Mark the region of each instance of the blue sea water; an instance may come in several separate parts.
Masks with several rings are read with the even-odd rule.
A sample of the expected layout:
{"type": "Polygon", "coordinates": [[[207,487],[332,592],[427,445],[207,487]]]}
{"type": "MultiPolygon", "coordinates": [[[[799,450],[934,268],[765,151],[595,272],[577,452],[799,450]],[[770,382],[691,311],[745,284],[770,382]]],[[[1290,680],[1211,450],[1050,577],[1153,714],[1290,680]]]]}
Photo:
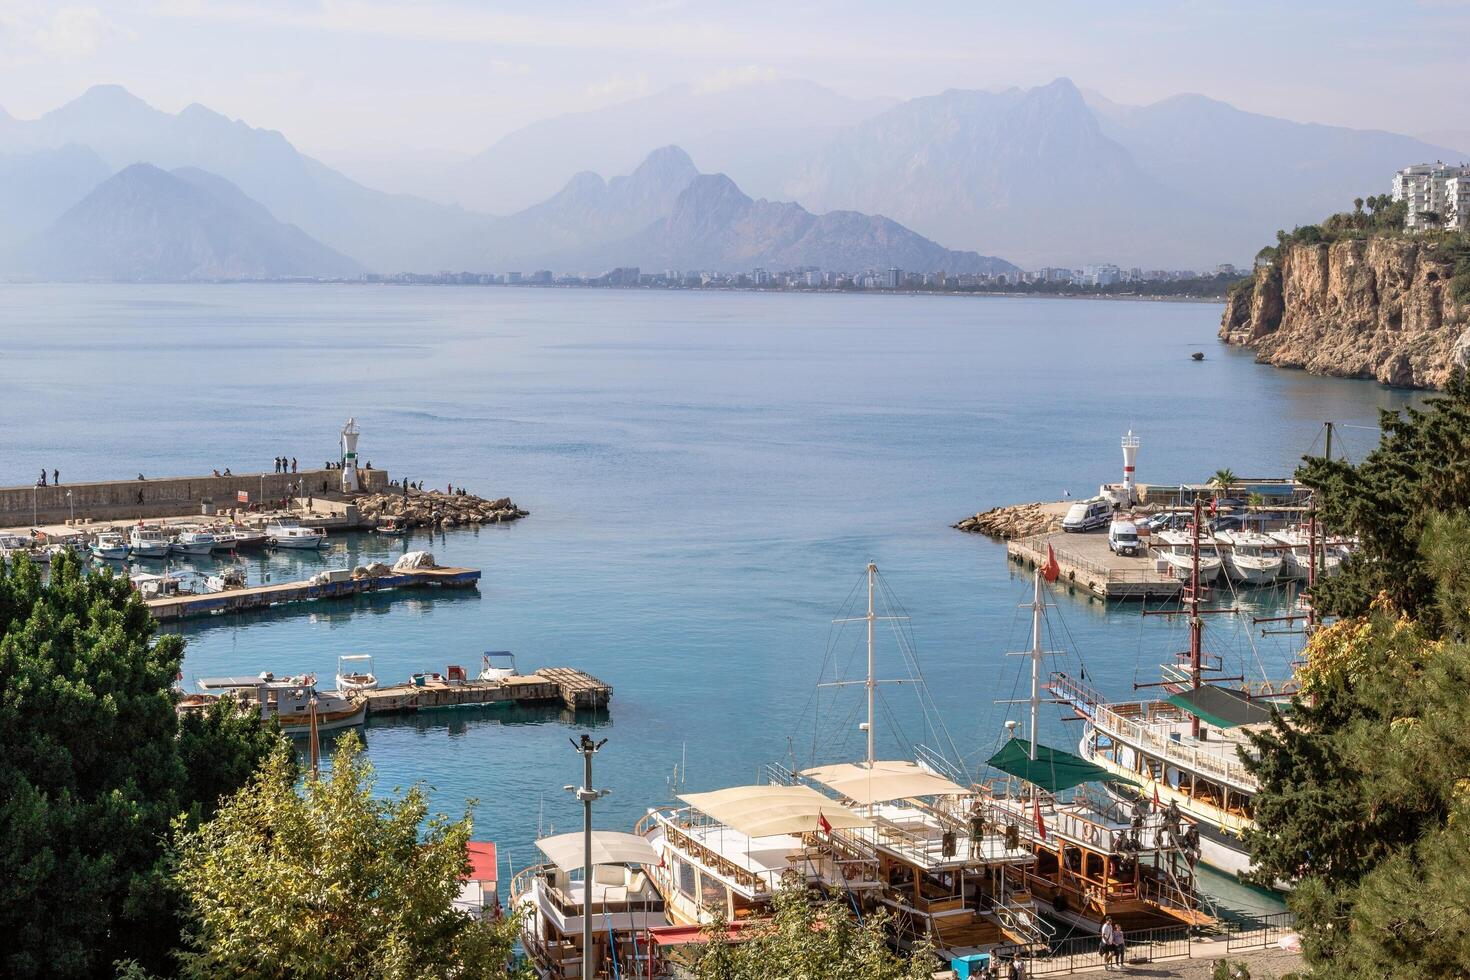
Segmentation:
{"type": "MultiPolygon", "coordinates": [[[[1130,428],[1142,437],[1138,474],[1144,482],[1200,481],[1222,466],[1242,476],[1287,475],[1304,453],[1321,451],[1321,422],[1340,422],[1337,448],[1358,457],[1373,444],[1378,410],[1411,404],[1417,396],[1376,385],[1271,369],[1217,343],[1218,305],[948,297],[288,285],[0,286],[0,484],[27,483],[40,467],[61,469],[63,481],[258,469],[280,454],[317,464],[336,455],[336,431],[350,414],[362,425],[361,456],[395,476],[512,497],[533,515],[514,525],[388,542],[365,535],[336,539],[323,557],[255,558],[254,575],[286,576],[430,547],[440,562],[483,568],[480,590],[317,606],[187,626],[186,676],[311,671],[330,678],[340,653],[372,653],[385,680],[452,663],[476,666],[482,649],[512,649],[523,667],[573,665],[609,681],[617,692],[605,718],[569,719],[554,711],[463,710],[369,724],[364,734],[383,790],[422,781],[437,809],[456,813],[474,799],[477,836],[497,840],[518,867],[532,859],[537,828],[575,829],[579,813],[562,786],[580,777],[567,737],[590,725],[609,742],[597,758],[601,825],[628,829],[649,805],[669,798],[671,773],[682,758],[690,791],[754,780],[762,763],[861,754],[856,689],[824,689],[814,722],[813,690],[831,654],[851,677],[861,629],[831,627],[871,558],[902,605],[936,712],[920,712],[912,685],[883,688],[879,754],[937,742],[977,769],[1021,709],[992,703],[1019,691],[1021,662],[1003,654],[1027,646],[1029,585],[993,541],[952,531],[952,522],[994,504],[1087,495],[1120,473],[1119,436],[1130,428]]],[[[1183,640],[1169,620],[1058,594],[1049,641],[1110,695],[1125,695],[1183,640]]],[[[1213,625],[1221,651],[1279,667],[1298,638],[1264,637],[1238,616],[1213,625]]],[[[885,633],[879,672],[909,675],[885,633]]],[[[1046,733],[1063,743],[1078,734],[1048,711],[1046,733]]]]}

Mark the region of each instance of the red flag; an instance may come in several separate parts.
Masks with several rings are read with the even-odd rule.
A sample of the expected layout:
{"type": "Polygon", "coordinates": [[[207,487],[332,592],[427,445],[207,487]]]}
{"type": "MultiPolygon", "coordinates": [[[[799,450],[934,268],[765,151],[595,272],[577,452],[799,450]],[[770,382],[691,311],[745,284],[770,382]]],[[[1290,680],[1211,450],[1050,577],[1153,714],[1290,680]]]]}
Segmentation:
{"type": "Polygon", "coordinates": [[[832,831],[832,826],[819,809],[818,820],[818,828],[823,834],[830,835],[832,831]]]}
{"type": "Polygon", "coordinates": [[[1052,545],[1048,543],[1048,554],[1046,563],[1042,569],[1042,575],[1045,581],[1051,583],[1057,581],[1060,570],[1052,545]]]}
{"type": "Polygon", "coordinates": [[[1216,498],[1212,499],[1209,510],[1210,515],[1215,516],[1218,512],[1219,500],[1217,496],[1216,498]]]}
{"type": "Polygon", "coordinates": [[[1158,791],[1156,782],[1153,786],[1153,794],[1152,805],[1155,810],[1163,810],[1158,791]]]}
{"type": "Polygon", "coordinates": [[[1047,834],[1045,825],[1040,808],[1038,796],[1033,796],[1033,812],[1038,834],[1041,840],[1045,841],[1047,838],[1047,834]]]}

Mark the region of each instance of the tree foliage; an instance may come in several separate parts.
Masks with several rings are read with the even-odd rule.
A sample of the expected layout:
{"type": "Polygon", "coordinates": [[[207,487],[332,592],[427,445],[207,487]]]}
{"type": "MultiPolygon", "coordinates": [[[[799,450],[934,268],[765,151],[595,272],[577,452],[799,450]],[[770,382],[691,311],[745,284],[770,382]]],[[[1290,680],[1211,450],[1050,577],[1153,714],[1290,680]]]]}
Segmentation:
{"type": "Polygon", "coordinates": [[[0,860],[0,928],[8,940],[0,951],[0,972],[8,976],[87,976],[110,970],[112,962],[130,958],[151,969],[163,968],[179,933],[176,898],[169,885],[166,847],[171,824],[178,819],[197,820],[211,813],[221,791],[232,790],[279,737],[219,711],[180,727],[170,686],[180,666],[184,642],[172,635],[153,640],[154,622],[125,580],[105,571],[83,575],[80,559],[70,553],[57,556],[45,583],[39,569],[23,556],[0,572],[0,860]]]}
{"type": "Polygon", "coordinates": [[[706,930],[707,943],[694,969],[696,980],[765,980],[774,976],[794,980],[928,980],[940,965],[927,945],[904,957],[893,952],[889,945],[890,916],[883,911],[858,919],[845,900],[815,898],[805,886],[783,888],[773,899],[773,915],[769,923],[752,926],[737,943],[728,941],[725,921],[719,917],[706,930]]]}
{"type": "Polygon", "coordinates": [[[517,934],[514,918],[491,922],[474,919],[452,907],[468,865],[469,815],[458,821],[429,815],[426,795],[416,786],[395,799],[375,799],[373,769],[361,756],[361,741],[351,732],[340,740],[328,777],[307,781],[298,793],[292,756],[284,746],[272,754],[249,784],[224,803],[212,819],[195,830],[181,829],[178,881],[193,915],[179,963],[188,977],[253,976],[401,978],[505,976],[517,934]]]}
{"type": "Polygon", "coordinates": [[[1470,506],[1470,383],[1459,373],[1451,379],[1442,395],[1428,400],[1425,408],[1381,413],[1381,443],[1357,466],[1343,460],[1309,459],[1297,476],[1316,493],[1323,520],[1331,531],[1356,535],[1362,544],[1357,554],[1345,563],[1341,574],[1317,585],[1313,599],[1327,615],[1364,616],[1378,595],[1385,594],[1393,607],[1418,620],[1434,636],[1450,624],[1439,608],[1437,583],[1420,545],[1437,514],[1464,514],[1470,506]]]}
{"type": "Polygon", "coordinates": [[[1305,468],[1331,522],[1359,535],[1364,545],[1340,576],[1319,587],[1318,601],[1344,617],[1312,635],[1297,675],[1302,685],[1289,720],[1277,716],[1267,730],[1251,735],[1258,756],[1245,761],[1260,783],[1254,811],[1260,830],[1247,834],[1258,881],[1295,880],[1291,902],[1314,978],[1470,976],[1470,632],[1470,444],[1470,394],[1459,378],[1424,410],[1386,418],[1381,444],[1360,466],[1315,460],[1305,468]]]}

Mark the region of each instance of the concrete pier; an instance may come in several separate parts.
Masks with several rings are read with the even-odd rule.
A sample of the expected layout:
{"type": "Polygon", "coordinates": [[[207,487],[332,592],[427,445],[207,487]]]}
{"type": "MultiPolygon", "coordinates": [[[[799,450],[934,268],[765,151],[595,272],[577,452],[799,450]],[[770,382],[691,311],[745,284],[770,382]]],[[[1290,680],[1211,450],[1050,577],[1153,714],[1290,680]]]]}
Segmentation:
{"type": "Polygon", "coordinates": [[[1183,584],[1167,572],[1158,571],[1147,547],[1141,557],[1118,556],[1108,549],[1106,532],[1070,533],[1056,531],[1007,541],[1007,554],[1012,561],[1033,566],[1042,565],[1047,561],[1049,544],[1056,558],[1060,571],[1060,581],[1085,589],[1098,598],[1140,600],[1178,596],[1183,584]]]}
{"type": "Polygon", "coordinates": [[[255,586],[199,595],[176,595],[147,601],[148,609],[155,619],[165,622],[200,616],[242,612],[309,600],[346,598],[363,593],[433,587],[476,589],[481,573],[478,569],[458,568],[433,568],[317,584],[306,581],[255,586]]]}
{"type": "MultiPolygon", "coordinates": [[[[0,488],[0,527],[29,527],[45,524],[61,524],[70,520],[130,520],[203,514],[206,508],[218,512],[297,497],[312,496],[314,501],[333,501],[345,504],[350,499],[339,492],[341,470],[312,469],[293,473],[252,473],[223,477],[207,476],[155,478],[63,484],[59,486],[16,486],[0,488]],[[241,492],[248,496],[248,503],[239,501],[241,492]]],[[[388,490],[389,476],[386,470],[358,470],[358,479],[364,493],[388,490]]]]}

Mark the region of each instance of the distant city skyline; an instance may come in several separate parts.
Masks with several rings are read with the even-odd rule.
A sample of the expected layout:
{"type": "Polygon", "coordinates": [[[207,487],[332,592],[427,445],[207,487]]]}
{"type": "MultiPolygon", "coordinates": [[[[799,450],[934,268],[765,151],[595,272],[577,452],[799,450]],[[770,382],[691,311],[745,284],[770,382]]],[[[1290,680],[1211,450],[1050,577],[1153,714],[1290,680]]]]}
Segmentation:
{"type": "Polygon", "coordinates": [[[904,99],[952,88],[1032,86],[1062,75],[1115,101],[1138,105],[1186,92],[1201,93],[1247,110],[1296,120],[1414,134],[1470,153],[1470,121],[1461,90],[1464,51],[1470,48],[1470,5],[1449,0],[1421,0],[1391,9],[1368,3],[1142,3],[1102,6],[1073,2],[1026,6],[935,3],[916,13],[887,5],[830,2],[724,5],[666,0],[568,4],[527,13],[461,0],[405,5],[373,0],[149,0],[101,4],[13,0],[0,6],[0,109],[31,119],[101,83],[117,83],[170,112],[196,101],[257,126],[279,130],[304,150],[331,160],[423,150],[451,157],[478,152],[505,134],[540,119],[617,103],[679,85],[725,90],[779,78],[805,78],[849,97],[904,99]]]}

